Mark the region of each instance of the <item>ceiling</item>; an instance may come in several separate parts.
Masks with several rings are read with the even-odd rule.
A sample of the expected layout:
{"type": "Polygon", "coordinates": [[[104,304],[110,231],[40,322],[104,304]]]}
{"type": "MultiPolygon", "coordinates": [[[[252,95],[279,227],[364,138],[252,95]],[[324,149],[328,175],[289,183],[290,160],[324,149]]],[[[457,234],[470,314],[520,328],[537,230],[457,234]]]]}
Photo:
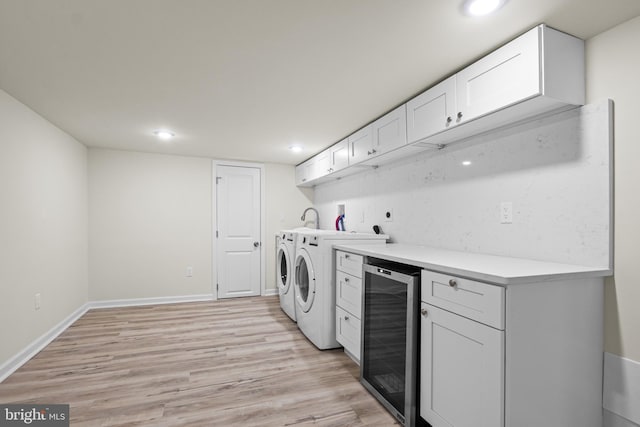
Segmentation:
{"type": "Polygon", "coordinates": [[[586,39],[640,14],[640,0],[510,0],[492,17],[472,18],[461,14],[461,1],[443,0],[0,0],[0,87],[87,146],[252,161],[296,164],[339,140],[467,64],[540,22],[586,39]],[[177,136],[170,142],[159,142],[151,133],[158,128],[170,128],[177,136]],[[300,144],[304,151],[296,154],[287,149],[293,144],[300,144]]]}

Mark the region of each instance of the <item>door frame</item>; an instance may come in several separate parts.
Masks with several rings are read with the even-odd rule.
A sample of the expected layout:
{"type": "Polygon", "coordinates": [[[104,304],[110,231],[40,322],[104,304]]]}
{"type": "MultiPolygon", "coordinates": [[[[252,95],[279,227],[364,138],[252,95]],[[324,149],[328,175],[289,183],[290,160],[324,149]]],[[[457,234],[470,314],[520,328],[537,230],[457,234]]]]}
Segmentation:
{"type": "Polygon", "coordinates": [[[211,264],[212,284],[212,292],[214,301],[218,299],[217,283],[218,277],[217,236],[216,238],[217,224],[217,184],[216,179],[219,166],[223,166],[253,168],[259,169],[260,173],[260,240],[261,244],[260,263],[260,296],[266,296],[266,253],[265,240],[266,236],[265,183],[265,165],[261,163],[219,160],[212,160],[212,198],[211,202],[212,206],[212,253],[213,259],[211,264]]]}

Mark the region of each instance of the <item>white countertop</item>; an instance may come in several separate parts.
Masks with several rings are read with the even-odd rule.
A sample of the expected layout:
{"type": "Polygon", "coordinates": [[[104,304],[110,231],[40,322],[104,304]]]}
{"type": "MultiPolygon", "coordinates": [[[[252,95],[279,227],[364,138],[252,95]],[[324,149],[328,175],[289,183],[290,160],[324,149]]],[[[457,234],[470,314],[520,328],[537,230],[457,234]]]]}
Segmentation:
{"type": "Polygon", "coordinates": [[[593,267],[565,264],[483,254],[455,251],[423,246],[391,243],[384,245],[370,245],[366,244],[350,245],[346,244],[334,245],[335,249],[343,250],[353,253],[416,266],[426,269],[502,285],[585,278],[604,277],[612,275],[612,271],[606,267],[593,267]]]}

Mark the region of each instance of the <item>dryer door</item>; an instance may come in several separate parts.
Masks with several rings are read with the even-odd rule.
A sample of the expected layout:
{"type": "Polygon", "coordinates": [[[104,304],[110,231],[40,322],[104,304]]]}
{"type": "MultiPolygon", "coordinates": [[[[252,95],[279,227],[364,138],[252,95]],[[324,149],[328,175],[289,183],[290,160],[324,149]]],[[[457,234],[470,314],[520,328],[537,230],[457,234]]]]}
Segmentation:
{"type": "Polygon", "coordinates": [[[316,287],[316,279],[314,269],[309,254],[305,249],[301,249],[299,254],[296,256],[295,271],[295,281],[296,299],[297,305],[301,308],[303,312],[308,312],[312,306],[315,295],[316,287]]]}
{"type": "Polygon", "coordinates": [[[278,246],[277,259],[277,283],[280,295],[284,295],[288,293],[291,287],[292,278],[290,274],[292,270],[291,257],[288,249],[283,240],[278,246]]]}

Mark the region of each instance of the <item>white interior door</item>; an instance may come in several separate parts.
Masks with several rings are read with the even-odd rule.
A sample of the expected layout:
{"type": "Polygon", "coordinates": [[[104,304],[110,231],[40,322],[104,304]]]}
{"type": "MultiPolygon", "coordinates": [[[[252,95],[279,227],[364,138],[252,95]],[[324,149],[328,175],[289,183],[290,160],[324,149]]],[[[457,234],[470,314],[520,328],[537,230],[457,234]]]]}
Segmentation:
{"type": "Polygon", "coordinates": [[[260,215],[261,211],[260,182],[261,177],[259,168],[249,167],[225,166],[218,165],[216,178],[217,186],[216,208],[217,214],[217,272],[218,298],[225,298],[260,295],[261,271],[260,215]]]}

